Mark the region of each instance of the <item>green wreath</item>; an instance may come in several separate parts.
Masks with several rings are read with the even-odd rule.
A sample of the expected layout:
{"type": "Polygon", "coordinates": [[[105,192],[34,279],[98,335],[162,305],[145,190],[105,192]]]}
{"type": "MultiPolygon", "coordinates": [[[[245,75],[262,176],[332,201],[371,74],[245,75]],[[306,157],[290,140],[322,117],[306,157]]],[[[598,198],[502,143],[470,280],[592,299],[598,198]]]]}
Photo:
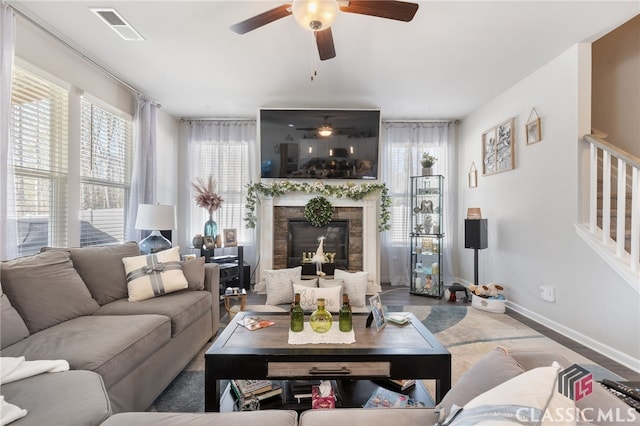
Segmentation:
{"type": "Polygon", "coordinates": [[[312,199],[305,205],[304,216],[306,220],[310,222],[313,226],[320,227],[329,223],[333,217],[334,209],[331,203],[326,198],[319,196],[312,199]]]}

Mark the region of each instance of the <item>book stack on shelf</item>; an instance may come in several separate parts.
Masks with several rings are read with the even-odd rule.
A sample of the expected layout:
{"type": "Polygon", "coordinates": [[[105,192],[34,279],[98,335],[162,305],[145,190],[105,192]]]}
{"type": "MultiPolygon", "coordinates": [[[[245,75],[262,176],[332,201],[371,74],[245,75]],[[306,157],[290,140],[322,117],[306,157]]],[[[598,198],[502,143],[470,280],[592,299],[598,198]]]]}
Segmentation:
{"type": "Polygon", "coordinates": [[[388,379],[387,383],[393,388],[397,390],[403,391],[412,387],[413,386],[415,386],[416,382],[414,379],[388,379]]]}
{"type": "Polygon", "coordinates": [[[280,385],[269,380],[256,380],[234,379],[230,381],[230,385],[237,402],[238,409],[241,411],[258,409],[263,402],[274,400],[279,397],[278,402],[282,403],[282,397],[283,391],[280,385]]]}

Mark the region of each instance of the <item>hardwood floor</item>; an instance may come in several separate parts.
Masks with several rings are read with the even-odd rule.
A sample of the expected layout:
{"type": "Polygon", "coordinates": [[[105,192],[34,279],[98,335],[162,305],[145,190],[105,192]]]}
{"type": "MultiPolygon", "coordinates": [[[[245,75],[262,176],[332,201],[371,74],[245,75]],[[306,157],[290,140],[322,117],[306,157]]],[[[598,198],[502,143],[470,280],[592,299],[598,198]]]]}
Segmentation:
{"type": "MultiPolygon", "coordinates": [[[[549,338],[586,357],[601,366],[630,381],[640,381],[640,374],[612,360],[607,357],[568,338],[508,308],[505,314],[519,321],[549,338]]],[[[385,304],[392,305],[450,305],[451,303],[443,297],[440,299],[413,295],[409,293],[408,287],[396,287],[388,285],[383,285],[381,294],[385,304]]],[[[247,304],[264,304],[266,300],[266,295],[261,295],[250,292],[247,298],[247,304]]],[[[221,306],[221,315],[227,314],[223,306],[221,306]]]]}

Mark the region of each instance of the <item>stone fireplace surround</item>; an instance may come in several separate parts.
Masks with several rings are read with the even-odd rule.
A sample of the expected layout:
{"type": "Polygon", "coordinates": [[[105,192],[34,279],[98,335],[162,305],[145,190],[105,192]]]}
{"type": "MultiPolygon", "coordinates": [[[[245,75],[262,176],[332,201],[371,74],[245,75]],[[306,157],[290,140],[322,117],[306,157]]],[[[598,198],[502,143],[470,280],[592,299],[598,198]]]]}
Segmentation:
{"type": "MultiPolygon", "coordinates": [[[[371,294],[380,291],[380,239],[378,230],[379,204],[379,194],[375,193],[357,201],[346,198],[326,197],[336,209],[335,219],[346,219],[350,220],[349,249],[349,271],[369,271],[369,284],[367,293],[371,294]]],[[[287,233],[287,218],[302,218],[305,204],[319,194],[310,194],[293,192],[277,197],[260,196],[258,211],[258,232],[259,262],[257,270],[257,282],[261,282],[264,270],[286,268],[286,258],[288,238],[287,233]]]]}

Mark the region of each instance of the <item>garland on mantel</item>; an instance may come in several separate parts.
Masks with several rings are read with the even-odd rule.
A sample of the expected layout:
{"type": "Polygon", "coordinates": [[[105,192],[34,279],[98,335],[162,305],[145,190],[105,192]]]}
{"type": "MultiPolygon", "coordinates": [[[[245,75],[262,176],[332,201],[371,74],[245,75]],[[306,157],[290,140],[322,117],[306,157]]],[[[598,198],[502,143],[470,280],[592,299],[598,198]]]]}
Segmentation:
{"type": "Polygon", "coordinates": [[[288,192],[317,193],[326,196],[338,198],[347,198],[358,201],[375,192],[380,191],[380,212],[378,224],[378,231],[381,232],[391,229],[390,218],[391,220],[391,199],[388,194],[388,189],[384,183],[376,184],[367,183],[361,184],[356,184],[352,182],[341,185],[332,185],[321,182],[317,182],[313,184],[285,181],[283,182],[274,182],[268,185],[260,183],[250,184],[247,185],[248,191],[246,199],[246,206],[247,212],[244,219],[246,228],[255,228],[258,220],[255,212],[258,201],[258,193],[266,196],[277,197],[281,196],[288,192]]]}

